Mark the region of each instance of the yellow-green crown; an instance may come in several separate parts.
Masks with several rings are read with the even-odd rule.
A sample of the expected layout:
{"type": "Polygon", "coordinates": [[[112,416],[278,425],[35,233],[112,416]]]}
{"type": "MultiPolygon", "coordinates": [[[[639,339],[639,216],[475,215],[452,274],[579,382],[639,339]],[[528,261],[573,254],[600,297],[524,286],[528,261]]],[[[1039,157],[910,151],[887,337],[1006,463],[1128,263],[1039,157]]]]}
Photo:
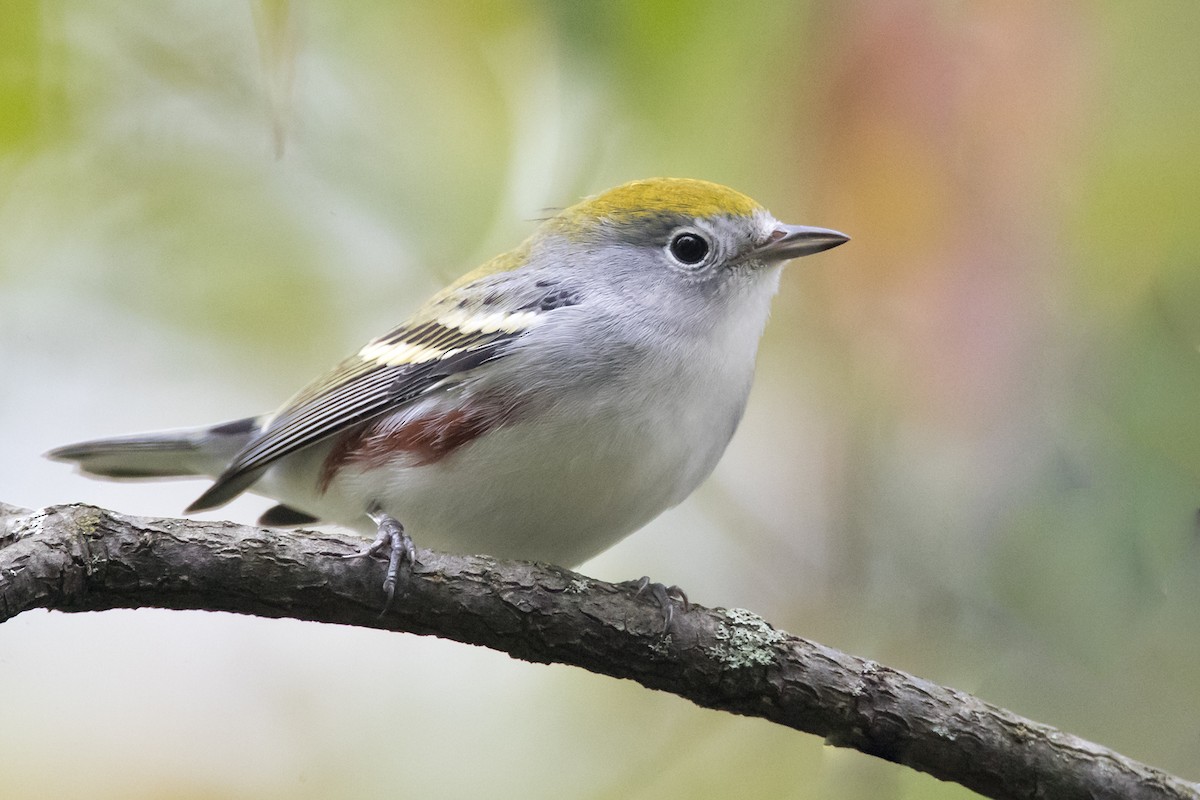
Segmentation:
{"type": "Polygon", "coordinates": [[[586,199],[563,211],[560,218],[569,225],[579,225],[594,221],[606,221],[617,224],[633,221],[643,217],[675,214],[689,217],[750,216],[763,209],[758,203],[741,193],[722,185],[702,180],[673,178],[651,178],[627,183],[586,199]]]}
{"type": "Polygon", "coordinates": [[[444,289],[432,301],[434,305],[452,297],[462,287],[487,276],[519,269],[527,263],[531,247],[544,233],[554,233],[578,240],[591,240],[599,230],[607,228],[637,227],[640,222],[674,223],[673,217],[700,218],[723,216],[749,217],[763,210],[761,205],[743,194],[720,184],[694,179],[668,178],[651,178],[629,182],[585,199],[547,220],[544,228],[513,250],[500,254],[444,289]]]}

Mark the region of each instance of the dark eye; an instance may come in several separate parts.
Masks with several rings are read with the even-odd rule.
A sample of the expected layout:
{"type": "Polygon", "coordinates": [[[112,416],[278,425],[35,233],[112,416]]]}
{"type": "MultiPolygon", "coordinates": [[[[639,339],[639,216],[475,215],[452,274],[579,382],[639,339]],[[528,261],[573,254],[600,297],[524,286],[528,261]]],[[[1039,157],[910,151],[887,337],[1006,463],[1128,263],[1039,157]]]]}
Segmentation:
{"type": "Polygon", "coordinates": [[[710,246],[707,240],[698,234],[690,233],[681,233],[674,237],[670,243],[669,248],[672,255],[681,263],[690,266],[698,264],[703,261],[710,251],[710,246]]]}

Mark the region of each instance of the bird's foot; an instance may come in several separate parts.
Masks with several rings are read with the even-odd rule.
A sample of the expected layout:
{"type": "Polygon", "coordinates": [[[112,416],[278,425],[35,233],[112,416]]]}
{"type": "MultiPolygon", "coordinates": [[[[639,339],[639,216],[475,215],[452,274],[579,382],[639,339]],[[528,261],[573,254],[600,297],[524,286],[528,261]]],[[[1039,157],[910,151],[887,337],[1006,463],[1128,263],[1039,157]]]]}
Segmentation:
{"type": "Polygon", "coordinates": [[[651,582],[648,576],[644,576],[637,581],[637,597],[647,593],[656,601],[663,613],[664,621],[663,633],[670,632],[677,604],[685,614],[691,609],[687,596],[681,588],[675,585],[669,586],[656,582],[651,582]]]}
{"type": "Polygon", "coordinates": [[[416,562],[415,549],[412,539],[398,520],[382,512],[371,512],[370,517],[378,526],[377,536],[372,543],[358,552],[343,557],[348,558],[368,557],[375,558],[386,550],[388,554],[388,567],[383,586],[385,601],[380,617],[384,616],[391,607],[399,580],[401,566],[405,563],[412,565],[416,562]]]}

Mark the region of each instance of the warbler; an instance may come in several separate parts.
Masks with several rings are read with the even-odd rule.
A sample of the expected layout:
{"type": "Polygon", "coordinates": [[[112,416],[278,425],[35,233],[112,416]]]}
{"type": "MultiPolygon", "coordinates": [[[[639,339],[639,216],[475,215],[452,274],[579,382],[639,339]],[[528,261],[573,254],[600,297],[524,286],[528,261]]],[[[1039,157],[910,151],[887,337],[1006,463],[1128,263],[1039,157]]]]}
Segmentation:
{"type": "Polygon", "coordinates": [[[390,602],[401,563],[415,557],[410,530],[425,547],[577,566],[685,499],[713,470],[744,413],[757,350],[784,262],[841,245],[849,237],[834,230],[781,224],[764,207],[735,190],[702,180],[659,178],[630,182],[588,198],[547,219],[517,248],[497,256],[432,297],[406,323],[371,341],[272,413],[207,427],[88,441],[52,450],[48,457],[77,464],[85,474],[109,478],[212,477],[216,480],[186,511],[217,508],[247,490],[279,501],[258,520],[265,527],[335,522],[376,537],[362,555],[389,553],[386,589],[390,602]]]}

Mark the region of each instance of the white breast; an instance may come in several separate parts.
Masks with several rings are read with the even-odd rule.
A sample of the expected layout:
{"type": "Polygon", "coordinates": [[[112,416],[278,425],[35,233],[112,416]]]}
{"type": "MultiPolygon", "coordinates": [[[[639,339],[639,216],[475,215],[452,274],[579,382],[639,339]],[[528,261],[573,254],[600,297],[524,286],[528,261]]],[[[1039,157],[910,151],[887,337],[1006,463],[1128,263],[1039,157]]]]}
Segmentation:
{"type": "MultiPolygon", "coordinates": [[[[539,333],[544,340],[529,342],[530,357],[506,357],[504,381],[518,380],[544,400],[533,411],[468,443],[435,463],[420,465],[401,458],[378,470],[342,470],[324,494],[319,508],[301,506],[330,520],[368,529],[363,513],[374,503],[402,522],[420,547],[575,565],[597,554],[685,498],[713,470],[740,419],[752,377],[754,356],[775,280],[744,298],[747,307],[692,335],[668,337],[669,346],[603,351],[612,337],[585,343],[595,324],[573,331],[570,326],[539,333]]],[[[272,495],[286,501],[289,488],[310,498],[315,455],[267,475],[272,495]]]]}

